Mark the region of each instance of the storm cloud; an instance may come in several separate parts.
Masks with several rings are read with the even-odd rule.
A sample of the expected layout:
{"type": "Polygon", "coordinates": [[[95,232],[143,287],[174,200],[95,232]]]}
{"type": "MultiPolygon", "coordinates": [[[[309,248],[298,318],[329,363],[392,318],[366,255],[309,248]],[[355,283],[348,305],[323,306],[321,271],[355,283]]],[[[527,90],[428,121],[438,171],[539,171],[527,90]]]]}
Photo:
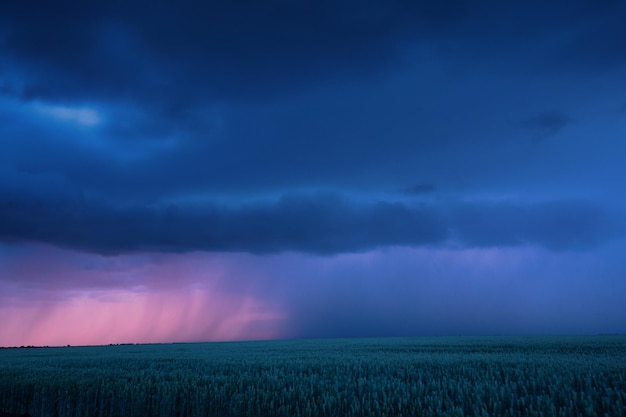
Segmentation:
{"type": "Polygon", "coordinates": [[[238,251],[257,253],[296,251],[320,254],[356,252],[387,246],[442,246],[455,242],[463,247],[484,247],[537,245],[556,250],[589,248],[623,235],[618,220],[599,208],[586,203],[565,201],[539,204],[472,204],[454,203],[446,205],[420,202],[356,202],[331,193],[309,195],[286,194],[274,201],[244,203],[237,206],[215,203],[117,206],[84,198],[38,198],[12,193],[2,193],[0,204],[0,238],[7,242],[44,243],[102,254],[115,254],[141,252],[238,251]]]}
{"type": "Polygon", "coordinates": [[[179,118],[189,107],[203,102],[228,98],[248,99],[277,94],[291,94],[293,90],[325,80],[367,77],[408,63],[406,52],[422,45],[433,47],[436,59],[450,59],[451,54],[474,53],[486,58],[505,56],[517,63],[528,58],[527,44],[542,38],[550,38],[553,51],[546,51],[544,45],[535,45],[538,55],[552,53],[553,66],[579,66],[582,62],[604,67],[624,64],[621,45],[626,37],[620,18],[625,6],[616,0],[594,4],[583,1],[568,2],[567,7],[559,2],[526,2],[523,6],[490,1],[416,2],[397,0],[385,2],[365,1],[312,2],[307,0],[258,2],[243,0],[221,3],[212,2],[176,4],[147,2],[90,4],[74,1],[64,1],[46,5],[12,0],[3,3],[1,11],[3,60],[21,71],[21,77],[8,77],[10,87],[27,100],[36,98],[70,100],[98,99],[137,100],[173,117],[179,118]],[[46,82],[49,74],[54,74],[55,82],[46,82]],[[578,24],[584,16],[585,25],[578,24]],[[526,40],[519,40],[522,32],[526,40]]]}
{"type": "MultiPolygon", "coordinates": [[[[105,325],[100,330],[76,319],[77,327],[90,334],[84,342],[105,342],[120,316],[135,320],[114,336],[116,343],[138,333],[140,341],[211,340],[227,338],[616,331],[623,329],[625,210],[626,151],[623,86],[626,82],[626,3],[618,1],[532,1],[516,4],[498,1],[319,1],[299,0],[196,2],[147,1],[91,3],[68,0],[50,3],[12,0],[0,2],[0,314],[10,318],[11,332],[0,343],[39,343],[37,329],[52,329],[69,318],[97,315],[105,325]],[[170,322],[157,306],[171,299],[170,322]],[[154,318],[158,319],[144,331],[141,320],[154,318]]],[[[80,344],[80,333],[46,331],[55,342],[62,336],[80,344]]]]}

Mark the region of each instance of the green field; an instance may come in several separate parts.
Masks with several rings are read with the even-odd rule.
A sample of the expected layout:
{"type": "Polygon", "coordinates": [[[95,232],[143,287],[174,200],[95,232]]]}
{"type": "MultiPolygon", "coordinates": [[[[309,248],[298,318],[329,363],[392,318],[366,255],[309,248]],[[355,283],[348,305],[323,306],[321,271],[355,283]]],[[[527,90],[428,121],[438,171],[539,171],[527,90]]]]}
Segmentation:
{"type": "Polygon", "coordinates": [[[586,336],[582,337],[526,337],[350,339],[80,347],[0,349],[0,412],[28,413],[34,417],[292,416],[626,416],[626,336],[586,336]]]}

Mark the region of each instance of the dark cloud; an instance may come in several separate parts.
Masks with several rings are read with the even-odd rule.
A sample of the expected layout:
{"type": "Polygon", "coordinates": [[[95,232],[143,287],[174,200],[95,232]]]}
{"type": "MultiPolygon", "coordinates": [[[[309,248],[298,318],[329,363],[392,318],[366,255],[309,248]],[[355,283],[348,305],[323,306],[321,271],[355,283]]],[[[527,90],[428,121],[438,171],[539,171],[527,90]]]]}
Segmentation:
{"type": "Polygon", "coordinates": [[[476,2],[483,7],[480,14],[462,22],[442,37],[446,52],[451,52],[463,57],[463,64],[471,68],[487,63],[493,68],[520,73],[544,76],[549,73],[558,77],[577,75],[599,75],[621,70],[626,62],[622,53],[626,32],[621,22],[626,12],[626,4],[617,0],[590,2],[582,0],[569,2],[551,1],[530,1],[522,3],[476,2]]]}
{"type": "Polygon", "coordinates": [[[603,71],[616,69],[622,67],[626,64],[626,57],[623,52],[626,48],[626,29],[622,23],[626,13],[626,6],[623,2],[614,0],[598,2],[595,6],[587,5],[591,13],[586,16],[581,16],[578,20],[577,30],[569,32],[569,36],[564,36],[565,41],[562,49],[555,54],[554,59],[568,66],[574,66],[586,71],[593,70],[599,70],[603,71]]]}
{"type": "MultiPolygon", "coordinates": [[[[0,7],[0,143],[2,240],[42,242],[105,253],[140,251],[240,250],[256,252],[295,251],[334,253],[391,245],[443,244],[452,233],[465,246],[535,244],[560,250],[595,245],[611,236],[612,218],[591,204],[459,204],[422,206],[376,200],[375,192],[363,204],[336,197],[287,193],[291,190],[325,189],[363,193],[399,189],[417,178],[424,182],[402,190],[406,194],[433,193],[435,184],[478,184],[488,188],[533,190],[543,185],[545,171],[589,177],[578,165],[566,165],[561,159],[581,161],[593,172],[602,157],[589,158],[586,142],[579,140],[576,147],[553,150],[553,155],[530,154],[504,125],[509,115],[536,115],[521,122],[523,128],[548,137],[571,125],[569,101],[581,106],[596,85],[578,93],[583,99],[569,100],[581,84],[578,79],[559,85],[545,68],[579,68],[575,60],[556,63],[547,57],[561,56],[583,36],[580,48],[590,51],[609,38],[621,39],[616,17],[623,8],[618,2],[605,2],[593,7],[582,1],[563,4],[532,1],[519,6],[495,1],[414,2],[399,1],[286,1],[260,2],[244,1],[173,4],[168,2],[98,3],[66,1],[43,5],[28,1],[4,1],[0,7]],[[87,128],[55,119],[40,106],[84,106],[102,115],[103,123],[87,128]],[[286,195],[282,199],[243,205],[230,201],[245,195],[286,195]],[[168,203],[198,197],[214,202],[202,205],[168,203]],[[519,174],[538,160],[542,172],[519,174]],[[534,113],[541,108],[555,108],[561,111],[534,113]]],[[[616,49],[609,45],[601,51],[605,68],[619,65],[616,49]]],[[[594,145],[594,152],[616,153],[611,145],[594,145]]],[[[596,184],[602,181],[614,172],[593,177],[596,184]]]]}
{"type": "Polygon", "coordinates": [[[36,3],[11,1],[3,4],[4,48],[33,78],[23,92],[24,97],[87,97],[114,95],[131,99],[138,94],[163,106],[163,111],[174,113],[209,94],[213,97],[246,97],[276,93],[316,79],[343,75],[358,76],[374,72],[396,60],[405,40],[440,30],[472,10],[465,1],[457,1],[455,7],[443,7],[435,2],[418,3],[403,1],[379,2],[372,1],[358,2],[346,1],[334,2],[282,1],[258,2],[245,0],[222,3],[188,3],[148,2],[87,4],[71,1],[46,5],[36,3]],[[50,84],[44,76],[54,74],[55,82],[50,84]]]}
{"type": "Polygon", "coordinates": [[[563,128],[572,123],[572,119],[568,116],[560,112],[552,111],[542,113],[527,119],[522,122],[523,127],[533,130],[542,138],[554,135],[560,132],[563,128]]]}
{"type": "Polygon", "coordinates": [[[56,198],[42,199],[2,192],[0,207],[0,238],[6,242],[39,242],[107,254],[144,251],[167,252],[185,252],[195,250],[265,252],[299,251],[329,254],[348,251],[359,251],[387,245],[418,245],[442,242],[448,235],[438,215],[431,208],[383,202],[362,204],[353,203],[332,195],[301,196],[287,195],[272,203],[253,203],[232,207],[214,204],[182,207],[172,204],[161,206],[133,206],[121,207],[85,199],[56,198]]]}
{"type": "Polygon", "coordinates": [[[620,61],[624,31],[619,17],[624,7],[618,2],[605,2],[593,8],[585,1],[570,2],[565,10],[560,3],[531,2],[518,6],[491,1],[416,2],[400,0],[390,1],[261,1],[239,0],[226,2],[196,2],[182,3],[135,1],[130,4],[116,1],[96,4],[70,1],[44,5],[29,1],[5,1],[1,7],[3,52],[23,79],[22,96],[27,99],[42,97],[55,100],[107,98],[136,101],[167,117],[176,118],[191,107],[225,98],[256,98],[288,93],[323,80],[369,77],[395,67],[406,65],[405,52],[417,44],[432,47],[439,58],[467,57],[464,52],[499,61],[506,56],[515,63],[528,59],[527,46],[553,37],[560,31],[571,35],[566,42],[553,42],[564,58],[571,55],[582,61],[607,62],[620,61]],[[517,59],[509,51],[525,51],[517,59]],[[603,59],[589,59],[599,54],[603,59]]]}
{"type": "MultiPolygon", "coordinates": [[[[484,169],[498,161],[486,154],[469,153],[450,170],[450,156],[476,143],[454,140],[469,133],[467,123],[459,117],[448,117],[443,124],[432,109],[424,115],[420,98],[404,86],[403,79],[396,83],[387,82],[361,88],[322,89],[295,100],[272,102],[267,105],[199,109],[176,121],[159,118],[145,111],[128,106],[103,111],[104,124],[88,129],[81,129],[40,114],[27,107],[18,118],[7,112],[5,130],[10,140],[0,143],[0,161],[22,173],[44,173],[64,178],[70,184],[86,194],[132,202],[162,199],[189,193],[283,192],[285,188],[311,187],[327,189],[348,186],[397,189],[399,184],[410,184],[416,177],[425,182],[450,183],[443,176],[455,176],[468,165],[484,169]],[[397,93],[398,86],[407,92],[404,96],[397,93]]],[[[490,142],[490,135],[477,136],[476,142],[490,142]]],[[[440,96],[440,88],[428,95],[440,96]]]]}
{"type": "Polygon", "coordinates": [[[437,187],[433,185],[429,184],[415,184],[415,185],[408,187],[407,187],[402,190],[404,194],[412,195],[416,195],[427,194],[435,192],[437,189],[437,187]]]}
{"type": "Polygon", "coordinates": [[[326,254],[361,251],[386,246],[446,245],[450,236],[464,247],[483,247],[537,245],[556,250],[585,249],[595,246],[621,233],[621,227],[604,211],[586,203],[560,202],[533,205],[523,204],[427,205],[380,201],[376,202],[358,203],[333,194],[300,195],[286,194],[276,201],[263,201],[232,205],[213,203],[194,204],[118,205],[89,199],[52,196],[39,197],[6,191],[0,194],[0,239],[4,242],[37,242],[105,254],[141,252],[238,251],[261,253],[292,251],[326,254]]]}

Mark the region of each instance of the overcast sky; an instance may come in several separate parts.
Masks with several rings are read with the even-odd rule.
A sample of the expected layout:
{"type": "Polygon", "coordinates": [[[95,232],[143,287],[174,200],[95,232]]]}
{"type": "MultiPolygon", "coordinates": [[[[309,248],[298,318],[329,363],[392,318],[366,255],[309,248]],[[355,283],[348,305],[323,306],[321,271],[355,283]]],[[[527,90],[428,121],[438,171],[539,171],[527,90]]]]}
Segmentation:
{"type": "Polygon", "coordinates": [[[496,334],[626,333],[626,105],[626,3],[619,1],[400,1],[297,0],[205,2],[102,2],[5,0],[0,5],[0,317],[0,345],[57,345],[317,337],[496,334]]]}

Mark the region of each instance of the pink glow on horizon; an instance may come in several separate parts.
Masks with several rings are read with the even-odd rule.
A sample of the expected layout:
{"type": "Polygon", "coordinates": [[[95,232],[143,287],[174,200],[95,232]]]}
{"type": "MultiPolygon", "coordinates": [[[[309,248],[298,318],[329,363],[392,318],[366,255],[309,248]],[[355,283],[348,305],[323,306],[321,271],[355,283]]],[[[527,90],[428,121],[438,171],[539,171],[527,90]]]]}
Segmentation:
{"type": "Polygon", "coordinates": [[[0,346],[35,345],[97,345],[113,343],[154,343],[180,341],[209,341],[275,338],[277,334],[282,316],[251,296],[238,296],[215,293],[206,289],[185,289],[175,292],[137,292],[118,290],[92,294],[86,293],[68,300],[36,305],[0,307],[0,315],[3,319],[0,346]]]}
{"type": "Polygon", "coordinates": [[[43,345],[96,345],[114,343],[144,343],[262,339],[280,337],[285,313],[270,295],[256,292],[263,279],[237,255],[185,254],[141,254],[106,257],[44,246],[12,247],[0,247],[0,346],[43,345]],[[7,256],[2,259],[2,248],[7,256]]]}

